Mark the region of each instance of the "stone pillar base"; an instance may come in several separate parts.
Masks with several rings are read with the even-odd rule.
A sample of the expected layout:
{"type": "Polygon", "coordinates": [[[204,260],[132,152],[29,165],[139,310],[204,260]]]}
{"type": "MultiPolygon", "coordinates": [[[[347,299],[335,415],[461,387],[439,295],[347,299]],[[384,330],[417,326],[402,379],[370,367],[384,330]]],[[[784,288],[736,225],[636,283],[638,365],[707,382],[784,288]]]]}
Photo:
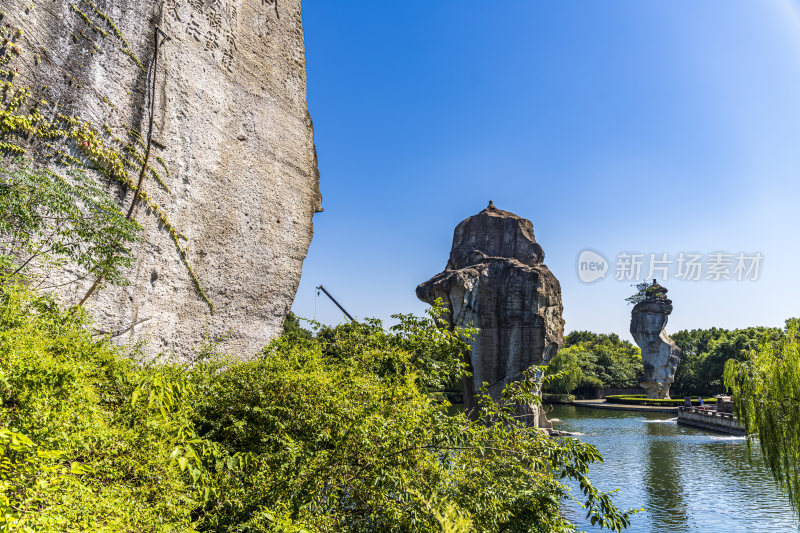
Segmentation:
{"type": "Polygon", "coordinates": [[[652,382],[640,382],[640,386],[647,392],[647,399],[670,399],[669,391],[672,383],[652,382]]]}

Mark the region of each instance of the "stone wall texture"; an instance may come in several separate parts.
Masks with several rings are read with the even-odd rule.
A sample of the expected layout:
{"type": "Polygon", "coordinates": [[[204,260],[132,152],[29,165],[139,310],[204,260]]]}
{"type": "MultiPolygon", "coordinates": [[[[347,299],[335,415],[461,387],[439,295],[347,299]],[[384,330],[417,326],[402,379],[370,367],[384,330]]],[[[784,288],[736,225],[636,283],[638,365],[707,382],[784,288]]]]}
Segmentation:
{"type": "MultiPolygon", "coordinates": [[[[223,339],[222,348],[249,357],[281,332],[283,320],[291,307],[313,231],[312,217],[321,207],[313,128],[307,109],[305,56],[300,0],[85,0],[7,0],[2,7],[14,25],[24,29],[27,45],[43,51],[42,63],[34,68],[34,79],[49,101],[95,124],[108,124],[117,135],[124,136],[127,128],[147,132],[149,98],[154,98],[155,129],[152,164],[161,157],[171,173],[161,172],[170,192],[149,181],[143,187],[163,209],[188,246],[188,261],[216,310],[213,316],[196,288],[174,242],[158,219],[141,202],[134,215],[144,228],[128,287],[103,287],[85,305],[100,327],[118,340],[147,339],[146,353],[153,355],[165,352],[189,358],[205,334],[223,339]],[[171,38],[160,47],[154,94],[148,89],[152,68],[156,25],[171,38]],[[103,22],[101,13],[115,23],[128,46],[103,22]],[[127,50],[137,57],[144,68],[137,67],[127,50]]],[[[93,280],[68,286],[61,295],[68,304],[77,303],[93,280]]],[[[133,194],[111,186],[127,210],[133,194]]]]}

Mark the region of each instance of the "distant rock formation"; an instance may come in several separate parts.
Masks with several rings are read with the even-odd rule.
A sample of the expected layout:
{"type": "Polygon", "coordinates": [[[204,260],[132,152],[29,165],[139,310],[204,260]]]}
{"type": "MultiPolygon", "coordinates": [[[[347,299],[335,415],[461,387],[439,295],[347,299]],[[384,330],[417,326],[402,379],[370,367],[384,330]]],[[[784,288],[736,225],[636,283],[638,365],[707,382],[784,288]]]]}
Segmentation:
{"type": "Polygon", "coordinates": [[[639,385],[647,392],[648,398],[669,399],[669,390],[674,380],[674,376],[681,357],[681,352],[664,330],[673,308],[672,301],[666,297],[667,289],[653,280],[653,284],[646,289],[646,298],[638,303],[633,307],[630,328],[630,333],[641,350],[644,369],[644,375],[639,385]]]}
{"type": "MultiPolygon", "coordinates": [[[[129,129],[147,133],[149,101],[153,99],[155,131],[150,165],[160,172],[164,186],[147,177],[143,188],[174,226],[174,235],[142,201],[133,214],[143,227],[128,286],[102,288],[85,305],[100,329],[110,333],[115,340],[148,339],[145,349],[150,356],[163,352],[190,358],[205,334],[222,339],[222,350],[251,357],[280,332],[294,298],[313,231],[312,216],[322,210],[313,129],[306,102],[306,68],[300,0],[127,0],[76,1],[66,0],[9,0],[3,4],[4,22],[24,30],[23,48],[40,53],[42,59],[26,58],[33,72],[29,80],[58,111],[91,120],[96,129],[127,139],[129,129]],[[163,30],[158,63],[154,66],[154,28],[163,30]],[[213,316],[200,288],[217,310],[213,316]]],[[[88,279],[62,289],[61,297],[68,305],[78,303],[94,280],[88,279]]],[[[112,184],[110,188],[126,210],[132,201],[132,191],[112,184]]]]}
{"type": "Polygon", "coordinates": [[[463,381],[465,407],[468,411],[475,406],[475,393],[485,381],[491,396],[498,399],[506,384],[522,379],[524,371],[534,365],[543,365],[556,353],[563,341],[563,328],[561,293],[559,282],[543,263],[545,253],[535,240],[531,221],[498,209],[490,202],[487,208],[461,222],[455,229],[451,253],[445,271],[418,286],[416,292],[420,299],[430,304],[440,297],[450,310],[448,320],[451,326],[467,327],[471,325],[481,330],[472,343],[468,361],[473,375],[463,381]]]}

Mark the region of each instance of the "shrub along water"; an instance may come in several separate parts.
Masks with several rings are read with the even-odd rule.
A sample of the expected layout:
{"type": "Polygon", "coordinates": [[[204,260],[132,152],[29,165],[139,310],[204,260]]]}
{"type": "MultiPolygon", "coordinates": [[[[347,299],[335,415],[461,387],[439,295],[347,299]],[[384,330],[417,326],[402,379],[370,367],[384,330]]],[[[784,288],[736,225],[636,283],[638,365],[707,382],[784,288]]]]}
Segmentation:
{"type": "Polygon", "coordinates": [[[484,396],[477,416],[451,415],[428,393],[461,367],[459,355],[466,346],[463,335],[448,331],[433,312],[431,318],[399,317],[400,324],[388,332],[377,322],[334,328],[315,338],[293,332],[270,344],[256,361],[242,362],[205,347],[195,363],[187,367],[158,362],[138,362],[135,348],[120,348],[93,334],[82,311],[65,311],[46,296],[18,287],[4,286],[0,296],[0,531],[573,531],[572,525],[560,514],[560,502],[569,494],[559,477],[578,480],[590,520],[616,531],[628,525],[629,515],[614,508],[610,495],[598,491],[586,476],[589,464],[602,460],[594,447],[574,439],[552,440],[515,417],[515,402],[534,401],[534,385],[526,381],[508,389],[499,403],[484,396]]]}

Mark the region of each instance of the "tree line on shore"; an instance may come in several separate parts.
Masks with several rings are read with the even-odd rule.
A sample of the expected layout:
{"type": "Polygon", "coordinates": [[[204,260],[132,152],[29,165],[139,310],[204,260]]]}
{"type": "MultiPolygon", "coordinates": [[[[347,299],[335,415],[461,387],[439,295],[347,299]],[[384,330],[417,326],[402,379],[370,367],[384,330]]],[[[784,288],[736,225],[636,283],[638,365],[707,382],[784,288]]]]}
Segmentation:
{"type": "MultiPolygon", "coordinates": [[[[564,337],[564,345],[549,363],[548,372],[552,374],[565,373],[545,387],[546,392],[566,394],[570,393],[580,398],[594,398],[599,390],[637,388],[643,369],[640,349],[632,343],[622,339],[616,334],[600,334],[588,331],[573,331],[564,337]]],[[[727,360],[746,361],[757,351],[765,339],[775,340],[784,335],[785,328],[750,327],[732,330],[720,328],[682,330],[670,335],[682,352],[682,357],[677,369],[671,391],[673,397],[694,396],[711,396],[728,392],[724,382],[724,370],[727,360]]]]}

